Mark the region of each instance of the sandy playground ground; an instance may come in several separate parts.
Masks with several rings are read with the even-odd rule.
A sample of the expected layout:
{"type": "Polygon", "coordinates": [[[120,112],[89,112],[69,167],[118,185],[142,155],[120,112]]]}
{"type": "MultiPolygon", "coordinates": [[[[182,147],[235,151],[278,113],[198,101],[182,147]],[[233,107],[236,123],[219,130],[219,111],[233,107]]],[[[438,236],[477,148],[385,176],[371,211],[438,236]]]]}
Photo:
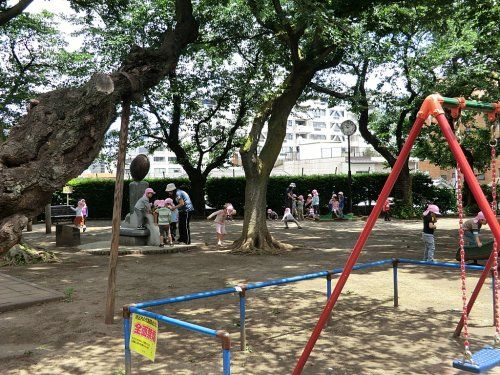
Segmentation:
{"type": "MultiPolygon", "coordinates": [[[[364,221],[342,222],[305,222],[303,231],[292,227],[285,231],[281,222],[269,222],[272,233],[279,239],[295,245],[295,250],[276,256],[245,256],[229,254],[227,248],[217,248],[213,227],[208,221],[191,223],[193,242],[204,243],[199,249],[173,254],[119,256],[116,324],[109,326],[104,324],[104,317],[109,257],[85,254],[74,248],[54,248],[55,235],[45,235],[43,224],[34,226],[34,231],[25,235],[31,242],[54,250],[63,262],[12,268],[4,267],[0,271],[64,293],[69,287],[74,290],[71,302],[53,302],[0,314],[0,374],[124,374],[121,308],[125,304],[233,286],[237,284],[305,274],[343,266],[363,226],[364,221]]],[[[461,311],[460,271],[452,269],[404,266],[399,273],[399,308],[393,308],[392,270],[390,266],[355,272],[347,283],[335,309],[332,322],[323,331],[303,372],[309,374],[456,374],[450,363],[463,352],[461,342],[451,337],[461,311]]],[[[181,303],[154,310],[207,327],[230,331],[232,340],[232,374],[290,374],[325,304],[325,279],[317,279],[281,286],[249,291],[247,295],[247,351],[239,351],[238,296],[230,295],[181,303]]],[[[156,361],[152,363],[133,353],[133,372],[137,374],[221,374],[220,343],[200,334],[160,324],[156,361]]],[[[360,263],[394,257],[422,258],[421,222],[379,220],[360,258],[360,263]]],[[[491,285],[488,280],[474,307],[470,326],[472,351],[476,351],[491,342],[494,332],[492,325],[491,285]]],[[[455,261],[457,219],[440,219],[436,233],[437,259],[441,261],[455,261]]],[[[110,223],[95,221],[82,236],[82,243],[87,244],[110,239],[110,223]]],[[[229,223],[227,241],[236,239],[241,230],[242,221],[229,223]]],[[[467,279],[470,289],[476,284],[479,273],[475,272],[467,279]]],[[[487,227],[483,234],[484,238],[491,237],[487,227]]],[[[500,374],[500,369],[489,372],[500,374]]]]}

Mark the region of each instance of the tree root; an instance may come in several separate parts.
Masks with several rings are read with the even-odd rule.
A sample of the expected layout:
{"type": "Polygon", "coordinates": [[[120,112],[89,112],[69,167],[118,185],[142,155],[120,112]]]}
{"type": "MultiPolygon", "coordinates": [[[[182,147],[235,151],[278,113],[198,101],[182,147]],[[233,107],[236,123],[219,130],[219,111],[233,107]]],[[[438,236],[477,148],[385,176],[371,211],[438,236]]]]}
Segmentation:
{"type": "Polygon", "coordinates": [[[0,261],[0,267],[9,265],[11,266],[32,264],[39,263],[46,263],[61,262],[54,253],[36,248],[30,245],[25,242],[23,242],[16,245],[9,250],[4,256],[2,261],[0,261]]]}
{"type": "Polygon", "coordinates": [[[267,235],[263,239],[262,236],[258,236],[251,238],[241,238],[237,240],[232,244],[230,253],[234,254],[247,255],[278,255],[283,253],[292,249],[293,247],[292,245],[286,244],[274,239],[271,235],[267,235]]]}

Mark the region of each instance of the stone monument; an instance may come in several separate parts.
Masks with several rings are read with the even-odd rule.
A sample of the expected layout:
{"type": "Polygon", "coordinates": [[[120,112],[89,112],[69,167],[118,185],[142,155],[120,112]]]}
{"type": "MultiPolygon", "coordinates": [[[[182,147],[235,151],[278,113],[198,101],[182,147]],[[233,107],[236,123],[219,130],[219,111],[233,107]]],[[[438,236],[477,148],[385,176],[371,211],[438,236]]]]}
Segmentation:
{"type": "Polygon", "coordinates": [[[132,161],[130,167],[130,173],[134,181],[129,184],[129,212],[121,223],[120,230],[120,245],[137,245],[141,246],[148,245],[157,247],[160,243],[159,229],[154,223],[154,217],[150,214],[147,215],[147,220],[146,229],[139,229],[138,219],[134,211],[134,207],[137,201],[144,195],[144,191],[149,187],[149,182],[142,181],[149,171],[150,165],[148,157],[143,154],[138,154],[132,161]]]}

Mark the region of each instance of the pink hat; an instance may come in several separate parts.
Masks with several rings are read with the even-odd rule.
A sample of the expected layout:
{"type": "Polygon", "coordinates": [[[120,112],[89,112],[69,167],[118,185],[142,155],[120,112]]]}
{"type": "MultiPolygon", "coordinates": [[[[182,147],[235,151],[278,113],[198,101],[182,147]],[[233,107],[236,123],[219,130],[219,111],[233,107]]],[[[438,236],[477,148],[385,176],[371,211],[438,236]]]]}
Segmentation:
{"type": "Polygon", "coordinates": [[[439,208],[437,205],[429,204],[426,211],[424,211],[423,215],[425,216],[429,214],[430,212],[435,214],[437,215],[441,215],[439,208]]]}
{"type": "Polygon", "coordinates": [[[227,203],[225,206],[225,208],[228,214],[231,215],[235,214],[237,212],[234,209],[234,208],[231,203],[227,203]]]}
{"type": "Polygon", "coordinates": [[[152,188],[146,188],[144,194],[145,197],[148,193],[151,193],[156,194],[152,188]]]}
{"type": "Polygon", "coordinates": [[[164,205],[173,205],[173,200],[170,198],[168,198],[164,200],[164,205]]]}
{"type": "Polygon", "coordinates": [[[303,201],[304,199],[303,195],[299,195],[298,198],[300,201],[303,201]]]}
{"type": "Polygon", "coordinates": [[[153,204],[155,205],[153,206],[160,207],[164,207],[165,205],[165,201],[163,200],[155,200],[153,204]]]}
{"type": "Polygon", "coordinates": [[[270,209],[267,209],[267,213],[272,213],[272,209],[268,208],[270,209]]]}
{"type": "Polygon", "coordinates": [[[286,207],[288,208],[285,208],[285,214],[289,214],[291,212],[290,208],[286,207]]]}
{"type": "Polygon", "coordinates": [[[484,215],[482,211],[480,211],[476,216],[474,219],[475,224],[476,223],[480,221],[478,220],[486,220],[484,215]]]}
{"type": "Polygon", "coordinates": [[[318,195],[318,193],[316,189],[315,189],[313,190],[312,191],[313,196],[314,195],[318,195]]]}

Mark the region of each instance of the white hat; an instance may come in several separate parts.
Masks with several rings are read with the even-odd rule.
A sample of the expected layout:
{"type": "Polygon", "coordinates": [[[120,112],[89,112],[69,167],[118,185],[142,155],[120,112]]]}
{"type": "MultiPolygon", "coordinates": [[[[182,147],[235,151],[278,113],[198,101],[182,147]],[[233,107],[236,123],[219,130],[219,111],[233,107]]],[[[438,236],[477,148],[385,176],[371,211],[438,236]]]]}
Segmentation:
{"type": "Polygon", "coordinates": [[[174,183],[170,183],[168,184],[167,185],[167,186],[165,190],[166,192],[170,192],[176,190],[176,187],[174,183]]]}
{"type": "Polygon", "coordinates": [[[343,192],[339,191],[341,192],[338,192],[339,195],[343,195],[343,192]]]}
{"type": "Polygon", "coordinates": [[[296,188],[296,184],[292,182],[292,184],[291,182],[289,186],[294,188],[295,186],[296,188]]]}

